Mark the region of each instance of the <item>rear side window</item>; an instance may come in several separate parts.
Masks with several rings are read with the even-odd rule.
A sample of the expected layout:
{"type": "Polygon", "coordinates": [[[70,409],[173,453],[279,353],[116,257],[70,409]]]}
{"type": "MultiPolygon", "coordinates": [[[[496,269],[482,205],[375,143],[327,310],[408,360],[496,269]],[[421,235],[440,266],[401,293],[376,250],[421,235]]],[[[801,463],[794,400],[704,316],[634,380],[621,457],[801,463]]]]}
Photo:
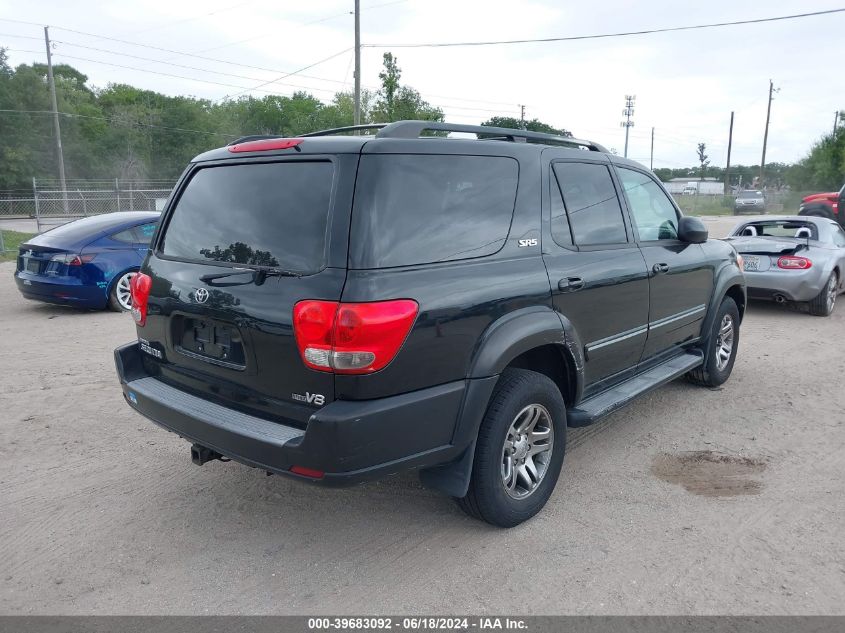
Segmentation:
{"type": "Polygon", "coordinates": [[[136,240],[135,232],[134,234],[132,227],[123,231],[117,233],[110,236],[113,240],[125,243],[134,243],[136,240]]]}
{"type": "Polygon", "coordinates": [[[514,159],[502,157],[439,155],[364,155],[361,159],[356,187],[350,245],[352,268],[378,268],[411,265],[479,257],[492,254],[501,249],[507,239],[513,214],[518,178],[518,164],[514,159]]]}
{"type": "Polygon", "coordinates": [[[135,231],[138,243],[149,244],[155,232],[157,225],[156,223],[147,223],[135,227],[135,231]]]}
{"type": "Polygon", "coordinates": [[[255,163],[202,168],[194,174],[182,193],[173,210],[164,234],[161,253],[166,256],[201,262],[213,262],[278,267],[304,273],[319,271],[324,265],[328,214],[331,195],[333,167],[329,162],[296,162],[255,163]]]}
{"type": "Polygon", "coordinates": [[[626,243],[627,235],[621,209],[613,182],[607,167],[601,164],[557,162],[554,166],[554,171],[560,186],[575,245],[586,246],[626,243]]]}

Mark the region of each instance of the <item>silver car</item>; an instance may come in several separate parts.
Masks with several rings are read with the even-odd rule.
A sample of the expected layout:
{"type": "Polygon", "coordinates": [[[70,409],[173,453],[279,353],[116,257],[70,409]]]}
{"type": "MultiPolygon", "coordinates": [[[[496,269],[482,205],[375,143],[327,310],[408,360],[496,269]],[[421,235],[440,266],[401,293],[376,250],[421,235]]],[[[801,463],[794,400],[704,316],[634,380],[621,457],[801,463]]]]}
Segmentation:
{"type": "Polygon", "coordinates": [[[737,224],[726,239],[742,256],[749,298],[766,299],[778,302],[807,302],[811,315],[828,316],[834,309],[837,296],[845,290],[845,232],[839,224],[826,218],[802,216],[760,216],[745,219],[737,224]]]}

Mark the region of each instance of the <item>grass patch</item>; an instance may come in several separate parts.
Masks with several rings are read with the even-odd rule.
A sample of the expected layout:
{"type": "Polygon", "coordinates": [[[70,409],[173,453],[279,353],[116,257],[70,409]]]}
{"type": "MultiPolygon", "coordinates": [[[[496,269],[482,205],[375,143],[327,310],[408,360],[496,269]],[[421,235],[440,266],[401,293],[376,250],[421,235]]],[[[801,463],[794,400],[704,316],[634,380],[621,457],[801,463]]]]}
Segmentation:
{"type": "Polygon", "coordinates": [[[682,210],[685,215],[704,216],[733,215],[733,207],[734,199],[731,197],[717,196],[676,196],[675,200],[682,210]]]}
{"type": "Polygon", "coordinates": [[[0,251],[0,261],[14,261],[17,257],[19,246],[36,235],[35,233],[27,233],[8,230],[2,230],[2,248],[6,250],[0,251]]]}

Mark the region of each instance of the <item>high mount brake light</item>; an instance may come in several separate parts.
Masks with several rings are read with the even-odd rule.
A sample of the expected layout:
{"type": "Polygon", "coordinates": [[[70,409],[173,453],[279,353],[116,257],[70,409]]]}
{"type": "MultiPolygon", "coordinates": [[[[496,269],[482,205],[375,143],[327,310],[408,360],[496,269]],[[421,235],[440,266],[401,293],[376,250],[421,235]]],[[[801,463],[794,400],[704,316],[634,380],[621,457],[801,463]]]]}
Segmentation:
{"type": "Polygon", "coordinates": [[[812,261],[804,257],[790,256],[782,256],[778,258],[777,263],[778,267],[782,269],[793,270],[804,270],[809,269],[812,265],[812,261]]]}
{"type": "Polygon", "coordinates": [[[263,139],[245,142],[229,146],[228,151],[234,153],[263,151],[289,149],[300,145],[304,139],[296,139],[278,138],[276,139],[263,139]]]}
{"type": "Polygon", "coordinates": [[[405,299],[366,303],[343,303],[331,301],[309,300],[300,301],[293,308],[293,328],[299,350],[305,364],[312,369],[345,374],[365,374],[380,370],[391,362],[404,342],[416,318],[419,308],[416,301],[405,299]]]}
{"type": "Polygon", "coordinates": [[[150,276],[139,272],[130,280],[131,311],[133,318],[137,325],[143,327],[146,321],[149,295],[150,293],[152,280],[150,276]]]}

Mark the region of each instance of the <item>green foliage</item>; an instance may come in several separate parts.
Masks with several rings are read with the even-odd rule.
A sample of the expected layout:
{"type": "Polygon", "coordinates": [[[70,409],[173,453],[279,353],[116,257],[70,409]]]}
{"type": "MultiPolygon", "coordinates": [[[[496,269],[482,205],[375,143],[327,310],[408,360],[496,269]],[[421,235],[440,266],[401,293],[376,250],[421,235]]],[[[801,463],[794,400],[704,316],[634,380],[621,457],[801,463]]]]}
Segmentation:
{"type": "Polygon", "coordinates": [[[3,251],[0,251],[0,261],[14,261],[17,257],[20,245],[36,235],[32,233],[26,233],[6,230],[2,230],[2,237],[3,251]]]}
{"type": "MultiPolygon", "coordinates": [[[[551,134],[569,137],[573,136],[571,132],[562,128],[556,128],[535,118],[525,122],[525,129],[531,131],[551,134]]],[[[519,118],[503,116],[495,116],[480,124],[484,126],[498,127],[514,129],[522,129],[522,123],[519,118]]]]}
{"type": "MultiPolygon", "coordinates": [[[[62,140],[68,179],[175,179],[193,156],[248,134],[294,135],[353,124],[353,94],[339,91],[327,104],[303,91],[290,96],[270,95],[259,98],[248,96],[217,102],[186,96],[171,96],[118,83],[101,88],[90,87],[87,76],[64,63],[54,67],[62,140]]],[[[46,65],[38,63],[10,68],[5,51],[0,47],[0,110],[10,110],[0,113],[0,190],[31,189],[31,178],[55,178],[58,171],[46,65]]],[[[362,122],[420,119],[443,121],[443,111],[427,103],[414,88],[400,84],[401,71],[392,55],[387,54],[380,92],[361,92],[362,122]]]]}
{"type": "Polygon", "coordinates": [[[840,124],[834,133],[825,136],[813,146],[808,156],[795,165],[788,178],[790,185],[795,189],[800,189],[822,191],[831,191],[838,190],[845,181],[845,110],[840,115],[840,124]]]}
{"type": "Polygon", "coordinates": [[[709,164],[709,158],[706,153],[706,144],[702,142],[698,144],[697,149],[698,160],[700,164],[700,180],[704,180],[706,176],[706,171],[709,164]]]}
{"type": "Polygon", "coordinates": [[[419,92],[408,86],[400,84],[401,72],[396,59],[390,52],[383,54],[383,69],[378,76],[381,80],[381,88],[377,95],[373,109],[370,113],[370,121],[381,122],[389,122],[412,119],[432,121],[444,121],[444,116],[442,110],[433,106],[423,99],[419,92]]]}

